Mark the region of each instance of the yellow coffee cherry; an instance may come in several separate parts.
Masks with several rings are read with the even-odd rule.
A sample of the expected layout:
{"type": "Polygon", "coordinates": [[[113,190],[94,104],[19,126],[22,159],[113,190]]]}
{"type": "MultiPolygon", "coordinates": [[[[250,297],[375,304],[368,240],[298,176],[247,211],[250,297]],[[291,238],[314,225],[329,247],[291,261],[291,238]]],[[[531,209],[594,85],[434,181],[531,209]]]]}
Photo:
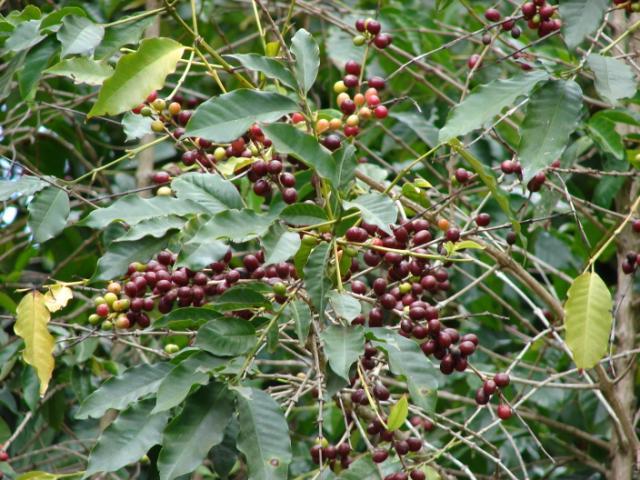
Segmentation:
{"type": "Polygon", "coordinates": [[[165,100],[161,99],[157,99],[153,101],[152,105],[153,109],[159,112],[163,111],[166,107],[166,103],[165,100]]]}
{"type": "Polygon", "coordinates": [[[345,100],[349,100],[350,98],[350,96],[345,92],[343,92],[339,94],[336,99],[337,105],[340,106],[345,100]]]}
{"type": "Polygon", "coordinates": [[[171,196],[172,194],[172,190],[170,187],[166,186],[163,186],[157,189],[156,195],[161,196],[171,196]]]}
{"type": "Polygon", "coordinates": [[[349,126],[357,126],[359,123],[359,119],[360,121],[359,116],[351,114],[346,120],[346,124],[349,126]]]}
{"type": "Polygon", "coordinates": [[[327,131],[330,127],[330,124],[328,120],[324,119],[319,119],[316,123],[316,130],[320,133],[327,131]]]}
{"type": "Polygon", "coordinates": [[[121,291],[121,285],[117,282],[110,282],[107,288],[108,291],[117,295],[119,295],[121,291]]]}
{"type": "Polygon", "coordinates": [[[164,131],[164,123],[160,120],[153,120],[151,124],[151,130],[155,132],[159,133],[164,131]]]}
{"type": "Polygon", "coordinates": [[[335,119],[331,119],[329,123],[330,129],[335,130],[337,130],[341,128],[342,126],[342,120],[338,118],[333,118],[335,119]]]}
{"type": "Polygon", "coordinates": [[[217,147],[214,151],[214,157],[217,162],[218,162],[222,161],[226,159],[226,150],[222,147],[217,147]]]}
{"type": "Polygon", "coordinates": [[[358,112],[358,116],[363,119],[367,119],[371,118],[372,114],[372,111],[367,107],[362,107],[358,112]]]}
{"type": "Polygon", "coordinates": [[[356,106],[360,106],[364,105],[366,101],[365,96],[361,93],[357,93],[356,95],[355,93],[353,100],[356,106]]]}
{"type": "Polygon", "coordinates": [[[117,295],[111,292],[108,292],[108,293],[104,295],[104,299],[107,304],[111,307],[116,300],[118,300],[118,299],[117,295]]]}
{"type": "Polygon", "coordinates": [[[339,94],[347,91],[349,89],[348,88],[341,79],[340,81],[335,82],[333,88],[334,92],[339,94]]]}

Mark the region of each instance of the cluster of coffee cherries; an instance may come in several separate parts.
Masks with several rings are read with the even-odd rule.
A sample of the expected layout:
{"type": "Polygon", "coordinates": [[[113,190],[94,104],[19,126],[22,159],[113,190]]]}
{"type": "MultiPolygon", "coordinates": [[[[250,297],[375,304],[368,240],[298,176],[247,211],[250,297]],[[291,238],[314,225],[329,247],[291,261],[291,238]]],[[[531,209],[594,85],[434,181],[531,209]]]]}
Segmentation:
{"type": "MultiPolygon", "coordinates": [[[[630,275],[634,274],[640,265],[640,254],[633,252],[627,252],[625,260],[622,261],[621,267],[624,273],[630,275]]],[[[631,228],[634,233],[640,234],[640,219],[635,219],[631,221],[631,228]]]]}
{"type": "MultiPolygon", "coordinates": [[[[488,404],[492,396],[501,389],[506,388],[510,383],[510,376],[506,373],[499,373],[494,375],[493,379],[486,379],[481,387],[477,389],[475,397],[476,403],[479,405],[484,405],[488,404]]],[[[498,405],[497,412],[498,417],[503,420],[508,420],[512,415],[512,408],[506,403],[501,403],[498,405]]]]}
{"type": "Polygon", "coordinates": [[[315,464],[328,463],[331,469],[335,471],[338,470],[338,465],[344,469],[348,468],[352,461],[350,456],[352,449],[348,442],[340,442],[337,446],[328,442],[326,438],[318,438],[315,444],[311,447],[310,452],[312,460],[315,464]]]}
{"type": "Polygon", "coordinates": [[[640,12],[640,0],[614,0],[613,3],[617,6],[621,6],[618,8],[624,8],[627,13],[640,12]]]}
{"type": "Polygon", "coordinates": [[[361,33],[353,38],[353,43],[357,46],[361,46],[367,43],[371,43],[380,49],[384,49],[390,45],[393,39],[391,35],[382,31],[382,26],[380,22],[371,18],[365,19],[361,18],[356,20],[355,25],[356,30],[361,33]]]}
{"type": "MultiPolygon", "coordinates": [[[[500,168],[505,175],[515,175],[521,179],[523,174],[522,166],[517,160],[506,160],[501,163],[500,168]]],[[[546,175],[544,171],[538,171],[527,184],[527,189],[531,192],[537,192],[541,190],[547,179],[546,175]]],[[[556,160],[551,164],[550,168],[556,168],[560,166],[560,162],[556,160]]]]}
{"type": "MultiPolygon", "coordinates": [[[[154,90],[147,97],[143,103],[132,109],[132,113],[154,118],[151,124],[152,131],[157,132],[164,132],[168,125],[175,127],[172,133],[176,139],[180,138],[184,133],[184,127],[188,122],[192,114],[191,110],[183,109],[184,99],[177,96],[170,102],[158,97],[158,93],[154,90]]],[[[186,103],[194,107],[198,105],[199,101],[194,99],[186,103]]]]}

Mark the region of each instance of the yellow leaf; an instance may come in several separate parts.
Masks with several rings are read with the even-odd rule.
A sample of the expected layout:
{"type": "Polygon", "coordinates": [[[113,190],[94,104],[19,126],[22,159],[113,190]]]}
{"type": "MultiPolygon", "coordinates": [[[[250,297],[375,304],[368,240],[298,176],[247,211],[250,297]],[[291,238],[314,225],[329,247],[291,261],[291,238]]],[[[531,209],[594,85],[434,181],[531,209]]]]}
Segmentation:
{"type": "Polygon", "coordinates": [[[399,429],[404,423],[408,415],[408,401],[406,395],[403,395],[398,401],[398,402],[391,407],[390,412],[387,423],[388,430],[393,431],[399,429]]]}
{"type": "Polygon", "coordinates": [[[15,333],[23,339],[25,343],[23,354],[24,361],[35,368],[40,382],[40,396],[45,395],[54,367],[53,351],[55,342],[48,330],[47,325],[50,319],[50,313],[46,306],[44,295],[37,291],[32,291],[23,297],[17,308],[17,320],[14,326],[15,333]]]}
{"type": "Polygon", "coordinates": [[[61,284],[55,284],[49,287],[49,291],[44,296],[45,304],[49,311],[53,313],[64,308],[73,297],[73,291],[68,287],[61,284]]]}

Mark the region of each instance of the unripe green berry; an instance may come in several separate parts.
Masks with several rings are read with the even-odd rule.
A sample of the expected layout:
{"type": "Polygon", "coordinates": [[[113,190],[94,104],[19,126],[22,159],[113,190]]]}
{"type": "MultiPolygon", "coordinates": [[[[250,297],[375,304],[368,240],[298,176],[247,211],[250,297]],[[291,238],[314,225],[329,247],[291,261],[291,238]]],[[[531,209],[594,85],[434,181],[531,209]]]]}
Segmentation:
{"type": "Polygon", "coordinates": [[[366,37],[365,37],[361,35],[358,35],[353,38],[353,44],[356,46],[361,46],[365,44],[366,42],[366,37]]]}
{"type": "Polygon", "coordinates": [[[111,307],[116,300],[118,300],[118,296],[111,292],[109,292],[104,295],[104,299],[107,304],[111,307]]]}
{"type": "Polygon", "coordinates": [[[109,320],[104,320],[101,325],[101,329],[105,331],[109,331],[113,329],[113,323],[109,320]]]}
{"type": "Polygon", "coordinates": [[[411,284],[407,282],[405,282],[399,285],[399,287],[400,293],[405,294],[409,293],[411,290],[411,284]]]}
{"type": "Polygon", "coordinates": [[[166,107],[166,103],[165,100],[161,99],[157,99],[153,101],[152,105],[153,109],[154,109],[159,112],[163,111],[166,107]]]}
{"type": "Polygon", "coordinates": [[[94,304],[95,306],[106,303],[106,301],[104,297],[100,296],[94,299],[94,304]]]}
{"type": "Polygon", "coordinates": [[[114,301],[112,307],[114,311],[118,312],[122,312],[128,310],[130,306],[130,300],[128,299],[121,299],[114,301]]]}
{"type": "Polygon", "coordinates": [[[91,325],[97,325],[102,319],[103,318],[96,314],[91,314],[90,316],[89,314],[88,320],[91,325]]]}
{"type": "Polygon", "coordinates": [[[307,246],[315,246],[318,242],[317,238],[314,237],[309,235],[307,235],[302,238],[302,244],[306,245],[307,246]]]}
{"type": "Polygon", "coordinates": [[[281,282],[279,282],[273,285],[273,292],[277,295],[282,296],[286,295],[287,291],[286,285],[281,282]]]}
{"type": "Polygon", "coordinates": [[[178,345],[171,343],[165,345],[164,350],[167,354],[173,354],[177,353],[180,349],[178,345]]]}

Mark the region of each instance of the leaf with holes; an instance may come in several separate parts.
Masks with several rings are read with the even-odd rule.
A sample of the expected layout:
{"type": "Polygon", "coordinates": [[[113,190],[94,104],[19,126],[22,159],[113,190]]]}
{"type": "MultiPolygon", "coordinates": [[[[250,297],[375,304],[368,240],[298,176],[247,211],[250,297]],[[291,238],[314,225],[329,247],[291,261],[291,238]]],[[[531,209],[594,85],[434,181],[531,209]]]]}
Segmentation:
{"type": "Polygon", "coordinates": [[[585,272],[573,281],[567,293],[567,300],[565,304],[565,315],[566,341],[574,357],[574,362],[578,368],[588,369],[596,365],[606,353],[609,342],[609,336],[612,324],[612,297],[604,281],[595,273],[585,272]]]}

